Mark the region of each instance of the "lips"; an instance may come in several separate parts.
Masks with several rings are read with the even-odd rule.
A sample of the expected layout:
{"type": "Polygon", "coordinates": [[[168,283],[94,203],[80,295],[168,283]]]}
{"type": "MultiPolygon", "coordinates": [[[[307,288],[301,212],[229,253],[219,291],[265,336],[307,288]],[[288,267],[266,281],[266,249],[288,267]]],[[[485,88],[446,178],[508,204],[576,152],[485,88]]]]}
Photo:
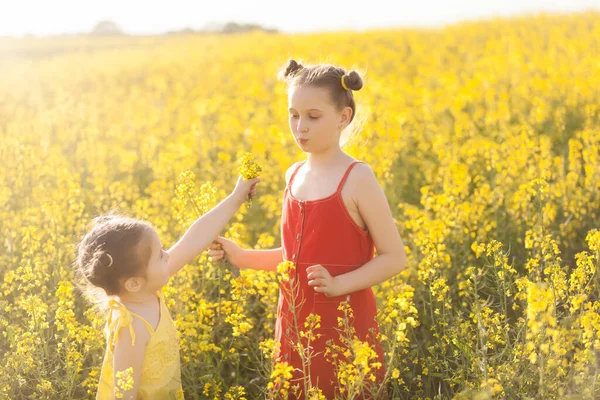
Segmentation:
{"type": "Polygon", "coordinates": [[[308,142],[309,139],[305,139],[299,138],[298,141],[300,144],[304,144],[308,142]]]}

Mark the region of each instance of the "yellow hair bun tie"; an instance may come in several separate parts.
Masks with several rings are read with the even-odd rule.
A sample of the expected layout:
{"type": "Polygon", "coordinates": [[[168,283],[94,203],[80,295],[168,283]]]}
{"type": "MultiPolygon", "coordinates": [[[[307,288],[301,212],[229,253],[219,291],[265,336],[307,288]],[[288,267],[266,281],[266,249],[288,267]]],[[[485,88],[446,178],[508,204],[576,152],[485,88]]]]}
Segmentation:
{"type": "Polygon", "coordinates": [[[341,83],[342,87],[346,90],[352,90],[346,86],[344,79],[346,75],[342,75],[341,78],[341,83]]]}

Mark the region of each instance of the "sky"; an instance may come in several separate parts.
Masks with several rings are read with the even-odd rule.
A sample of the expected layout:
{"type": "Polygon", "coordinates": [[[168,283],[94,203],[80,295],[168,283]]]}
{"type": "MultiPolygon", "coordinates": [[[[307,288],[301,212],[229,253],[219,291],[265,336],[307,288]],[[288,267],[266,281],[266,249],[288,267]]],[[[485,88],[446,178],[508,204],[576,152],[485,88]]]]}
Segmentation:
{"type": "Polygon", "coordinates": [[[98,1],[78,0],[0,0],[0,36],[19,36],[30,34],[38,36],[89,32],[101,19],[116,22],[127,34],[159,34],[184,28],[201,29],[209,23],[223,23],[232,21],[242,23],[255,23],[289,33],[343,30],[362,30],[376,28],[412,26],[437,26],[450,24],[460,21],[501,16],[509,16],[547,12],[558,13],[591,10],[600,11],[600,0],[388,0],[243,0],[194,0],[102,0],[98,1]]]}

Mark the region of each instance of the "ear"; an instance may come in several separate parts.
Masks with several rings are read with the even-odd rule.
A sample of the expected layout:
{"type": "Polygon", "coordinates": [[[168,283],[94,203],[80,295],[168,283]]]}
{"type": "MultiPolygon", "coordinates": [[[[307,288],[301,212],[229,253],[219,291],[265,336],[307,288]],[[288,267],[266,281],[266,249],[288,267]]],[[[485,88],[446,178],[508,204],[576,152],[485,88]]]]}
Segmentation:
{"type": "Polygon", "coordinates": [[[342,128],[344,128],[348,125],[349,125],[352,115],[352,109],[348,106],[342,110],[340,122],[342,128]]]}
{"type": "Polygon", "coordinates": [[[141,289],[143,285],[142,278],[138,277],[129,277],[124,283],[124,288],[128,291],[133,293],[137,292],[141,289]]]}

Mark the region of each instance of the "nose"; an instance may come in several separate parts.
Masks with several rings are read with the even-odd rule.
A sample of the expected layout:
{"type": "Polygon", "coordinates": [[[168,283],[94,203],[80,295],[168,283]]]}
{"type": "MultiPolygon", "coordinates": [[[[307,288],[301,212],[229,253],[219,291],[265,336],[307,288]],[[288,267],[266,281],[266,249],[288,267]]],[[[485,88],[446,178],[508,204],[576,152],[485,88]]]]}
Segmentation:
{"type": "Polygon", "coordinates": [[[308,132],[308,125],[307,123],[303,121],[299,121],[298,124],[297,128],[299,132],[305,133],[308,132]]]}

